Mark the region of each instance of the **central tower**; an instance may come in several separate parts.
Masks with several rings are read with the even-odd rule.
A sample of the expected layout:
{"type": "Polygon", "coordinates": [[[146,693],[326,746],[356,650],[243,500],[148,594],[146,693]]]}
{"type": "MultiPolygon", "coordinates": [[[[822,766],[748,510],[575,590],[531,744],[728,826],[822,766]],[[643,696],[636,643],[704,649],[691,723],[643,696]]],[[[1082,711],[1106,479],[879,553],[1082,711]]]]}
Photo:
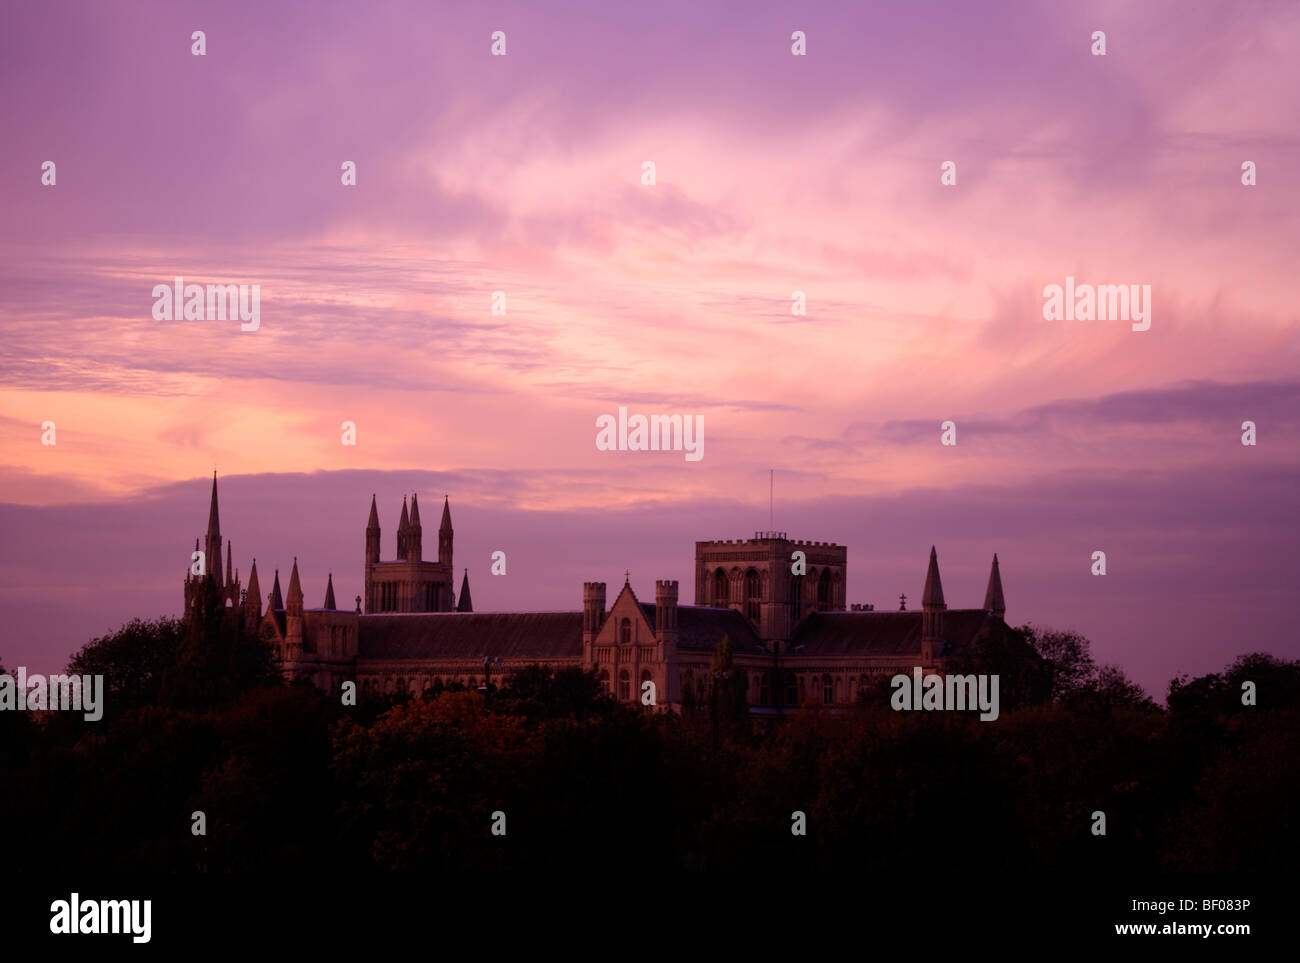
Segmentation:
{"type": "Polygon", "coordinates": [[[732,608],[744,614],[764,641],[788,639],[801,620],[814,611],[845,611],[847,548],[833,543],[790,540],[785,532],[758,532],[749,540],[696,542],[695,605],[732,608]],[[796,562],[803,572],[796,575],[796,562]]]}
{"type": "Polygon", "coordinates": [[[366,532],[365,579],[365,614],[429,612],[450,612],[455,610],[452,549],[453,535],[449,506],[449,500],[445,499],[439,538],[438,561],[423,560],[421,523],[417,495],[411,495],[410,512],[404,497],[397,534],[396,560],[384,561],[380,558],[380,530],[376,502],[373,496],[366,532]]]}

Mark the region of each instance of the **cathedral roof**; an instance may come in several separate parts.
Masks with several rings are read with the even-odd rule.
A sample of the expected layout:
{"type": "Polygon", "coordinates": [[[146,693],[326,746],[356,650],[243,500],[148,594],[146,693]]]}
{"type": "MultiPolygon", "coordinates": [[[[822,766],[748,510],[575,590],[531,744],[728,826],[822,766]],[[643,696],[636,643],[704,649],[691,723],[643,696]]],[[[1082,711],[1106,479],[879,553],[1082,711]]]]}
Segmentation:
{"type": "MultiPolygon", "coordinates": [[[[739,612],[733,609],[695,606],[678,606],[678,648],[711,652],[716,650],[724,636],[728,637],[734,652],[750,651],[761,646],[761,641],[748,620],[739,612]]],[[[651,603],[639,603],[651,627],[656,625],[656,605],[651,603]]]]}
{"type": "Polygon", "coordinates": [[[479,659],[487,656],[507,659],[581,658],[583,612],[550,613],[436,613],[365,615],[358,619],[358,654],[360,658],[380,659],[458,658],[479,659]]]}
{"type": "MultiPolygon", "coordinates": [[[[815,612],[801,622],[791,642],[791,647],[804,646],[801,652],[791,652],[791,656],[842,655],[899,655],[920,652],[922,637],[922,611],[901,612],[815,612]]],[[[950,651],[967,646],[994,629],[1001,621],[982,609],[949,609],[943,613],[942,633],[950,651]]]]}

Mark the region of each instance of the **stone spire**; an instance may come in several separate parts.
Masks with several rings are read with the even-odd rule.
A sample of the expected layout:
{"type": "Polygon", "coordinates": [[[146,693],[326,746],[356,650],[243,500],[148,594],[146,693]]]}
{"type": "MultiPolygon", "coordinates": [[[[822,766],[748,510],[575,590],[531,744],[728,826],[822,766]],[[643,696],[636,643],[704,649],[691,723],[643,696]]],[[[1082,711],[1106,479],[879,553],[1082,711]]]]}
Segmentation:
{"type": "Polygon", "coordinates": [[[944,606],[945,604],[938,565],[936,549],[932,545],[922,600],[922,606],[944,606]]]}
{"type": "Polygon", "coordinates": [[[286,613],[301,615],[304,601],[304,596],[301,588],[296,558],[295,556],[286,597],[286,613]]]}
{"type": "Polygon", "coordinates": [[[406,498],[404,495],[400,519],[397,530],[397,558],[404,561],[408,556],[408,539],[410,524],[406,498]]]}
{"type": "Polygon", "coordinates": [[[208,536],[220,536],[217,483],[217,474],[214,469],[210,505],[210,510],[208,528],[208,536]]]}
{"type": "Polygon", "coordinates": [[[407,556],[409,560],[418,562],[422,560],[422,527],[420,521],[418,505],[418,494],[412,493],[412,508],[407,540],[407,556]]]}
{"type": "Polygon", "coordinates": [[[380,527],[377,512],[376,496],[372,492],[372,502],[366,532],[366,563],[378,562],[380,558],[380,527]]]}
{"type": "Polygon", "coordinates": [[[335,597],[332,582],[332,571],[328,577],[327,588],[323,608],[334,611],[337,607],[335,601],[335,597]]]}
{"type": "Polygon", "coordinates": [[[278,575],[278,567],[275,571],[273,586],[268,602],[268,608],[272,611],[279,611],[284,610],[284,603],[282,598],[278,575]]]}
{"type": "Polygon", "coordinates": [[[245,616],[246,624],[250,627],[255,626],[261,617],[261,608],[260,589],[255,558],[252,563],[245,601],[245,616]]]}
{"type": "Polygon", "coordinates": [[[983,609],[996,615],[1000,618],[1005,615],[1006,608],[1000,574],[998,557],[995,553],[989,578],[983,609]]]}
{"type": "Polygon", "coordinates": [[[473,611],[469,585],[468,580],[468,572],[465,568],[456,611],[461,612],[470,613],[473,611]]]}
{"type": "Polygon", "coordinates": [[[296,557],[295,556],[286,597],[285,620],[285,639],[284,656],[286,661],[294,661],[301,657],[303,650],[304,628],[304,599],[299,576],[296,557]]]}
{"type": "Polygon", "coordinates": [[[445,495],[444,506],[439,531],[439,542],[438,563],[451,569],[453,558],[453,531],[449,505],[449,498],[445,495]]]}
{"type": "Polygon", "coordinates": [[[217,482],[216,471],[214,471],[210,503],[209,521],[204,550],[206,570],[214,581],[218,588],[222,587],[221,555],[221,539],[219,521],[217,482]]]}
{"type": "Polygon", "coordinates": [[[944,612],[947,608],[944,600],[935,547],[932,546],[922,601],[922,629],[921,654],[923,661],[932,665],[944,652],[943,632],[944,612]]]}

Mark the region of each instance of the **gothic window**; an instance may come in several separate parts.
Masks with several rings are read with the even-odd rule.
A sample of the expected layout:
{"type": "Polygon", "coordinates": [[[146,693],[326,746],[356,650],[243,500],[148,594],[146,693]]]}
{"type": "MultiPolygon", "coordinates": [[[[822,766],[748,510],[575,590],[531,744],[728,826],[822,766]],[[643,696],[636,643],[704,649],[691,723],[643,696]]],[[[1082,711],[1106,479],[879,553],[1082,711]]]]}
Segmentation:
{"type": "Polygon", "coordinates": [[[619,678],[619,683],[618,698],[622,701],[629,701],[631,697],[630,688],[630,676],[627,670],[621,670],[619,678]]]}
{"type": "Polygon", "coordinates": [[[804,587],[804,576],[800,575],[792,576],[790,592],[790,600],[792,621],[796,622],[802,617],[802,607],[804,587]]]}
{"type": "Polygon", "coordinates": [[[746,616],[756,623],[759,617],[760,590],[758,573],[752,568],[746,572],[744,580],[744,593],[746,608],[746,616]]]}
{"type": "Polygon", "coordinates": [[[630,644],[632,640],[631,629],[631,623],[629,619],[623,618],[620,624],[620,642],[623,644],[630,644]]]}
{"type": "Polygon", "coordinates": [[[788,707],[798,706],[799,702],[799,690],[794,673],[786,672],[784,675],[784,685],[783,706],[788,707]]]}
{"type": "Polygon", "coordinates": [[[759,704],[764,706],[771,705],[771,684],[770,682],[771,674],[767,672],[763,672],[761,678],[760,685],[759,704]]]}
{"type": "Polygon", "coordinates": [[[723,569],[721,567],[715,571],[713,578],[713,595],[712,604],[717,607],[727,607],[729,600],[729,591],[727,575],[723,569]]]}
{"type": "Polygon", "coordinates": [[[604,693],[609,693],[610,689],[610,677],[607,670],[603,670],[599,673],[598,680],[604,693]]]}
{"type": "Polygon", "coordinates": [[[820,610],[826,610],[832,607],[832,586],[830,569],[828,568],[822,570],[818,583],[818,605],[820,610]]]}
{"type": "Polygon", "coordinates": [[[832,704],[834,700],[833,681],[831,675],[824,675],[822,679],[822,700],[824,704],[832,704]]]}

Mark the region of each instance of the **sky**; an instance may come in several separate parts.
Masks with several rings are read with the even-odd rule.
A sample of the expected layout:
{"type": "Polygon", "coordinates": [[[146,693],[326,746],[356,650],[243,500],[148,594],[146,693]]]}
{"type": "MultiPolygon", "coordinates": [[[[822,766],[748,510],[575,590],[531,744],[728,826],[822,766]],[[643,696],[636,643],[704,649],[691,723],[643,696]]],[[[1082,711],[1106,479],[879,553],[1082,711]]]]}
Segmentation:
{"type": "Polygon", "coordinates": [[[950,607],[980,606],[992,553],[999,553],[1010,620],[1077,630],[1159,698],[1173,674],[1213,672],[1248,650],[1300,658],[1290,619],[1300,544],[1293,517],[1300,488],[1300,327],[1294,293],[1300,169],[1300,8],[1292,3],[652,3],[648,4],[201,3],[5,3],[0,19],[0,437],[0,662],[49,671],[88,640],[134,617],[178,613],[192,539],[204,530],[212,470],[222,477],[222,521],[242,572],[256,555],[263,579],[298,556],[309,605],[332,570],[340,601],[361,592],[365,515],[376,492],[388,558],[403,493],[420,492],[427,528],[450,493],[459,567],[468,568],[477,610],[577,610],[583,580],[631,578],[643,598],[666,576],[693,595],[693,542],[774,529],[849,546],[848,599],[893,608],[901,592],[919,600],[929,546],[936,545],[950,607]],[[155,321],[153,288],[180,276],[193,283],[259,284],[259,330],[222,320],[155,321]],[[618,411],[703,417],[705,454],[597,450],[595,420],[618,411]],[[1044,286],[1082,283],[1151,285],[1151,323],[1044,320],[1044,286]],[[507,575],[488,574],[494,550],[507,551],[507,575]],[[1107,575],[1090,574],[1096,550],[1107,552],[1107,575]],[[940,444],[942,422],[956,424],[956,445],[940,444]],[[792,56],[793,31],[804,31],[807,55],[792,56]],[[491,55],[496,30],[506,32],[506,56],[491,55]]]}

